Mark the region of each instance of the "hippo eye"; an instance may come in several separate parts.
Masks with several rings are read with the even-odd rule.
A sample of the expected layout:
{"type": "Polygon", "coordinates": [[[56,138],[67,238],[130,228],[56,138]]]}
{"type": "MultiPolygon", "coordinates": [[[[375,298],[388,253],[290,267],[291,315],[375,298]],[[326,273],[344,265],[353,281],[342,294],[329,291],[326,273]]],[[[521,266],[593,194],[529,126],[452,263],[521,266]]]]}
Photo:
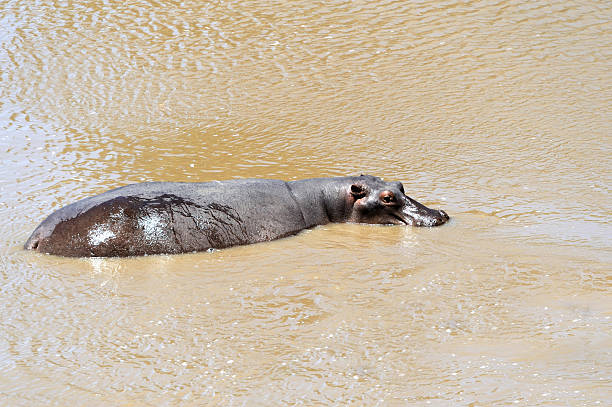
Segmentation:
{"type": "Polygon", "coordinates": [[[388,204],[392,203],[395,201],[395,197],[393,193],[390,191],[386,191],[382,193],[380,199],[381,197],[382,202],[388,204]]]}

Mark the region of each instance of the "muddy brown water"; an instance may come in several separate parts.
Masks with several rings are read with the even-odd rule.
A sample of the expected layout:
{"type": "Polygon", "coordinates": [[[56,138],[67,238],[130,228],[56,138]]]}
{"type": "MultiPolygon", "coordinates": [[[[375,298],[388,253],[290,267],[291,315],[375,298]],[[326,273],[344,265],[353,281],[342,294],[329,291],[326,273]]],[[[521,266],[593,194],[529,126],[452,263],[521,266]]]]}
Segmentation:
{"type": "Polygon", "coordinates": [[[6,0],[0,7],[0,327],[0,405],[156,406],[353,405],[375,406],[464,405],[586,406],[610,405],[612,398],[612,45],[612,5],[601,1],[284,2],[66,1],[6,0]],[[246,177],[293,179],[361,173],[403,181],[410,196],[429,206],[443,208],[453,217],[449,224],[433,229],[329,224],[280,241],[207,253],[122,259],[66,259],[23,251],[21,246],[35,226],[55,208],[126,183],[157,180],[200,181],[246,177]]]}

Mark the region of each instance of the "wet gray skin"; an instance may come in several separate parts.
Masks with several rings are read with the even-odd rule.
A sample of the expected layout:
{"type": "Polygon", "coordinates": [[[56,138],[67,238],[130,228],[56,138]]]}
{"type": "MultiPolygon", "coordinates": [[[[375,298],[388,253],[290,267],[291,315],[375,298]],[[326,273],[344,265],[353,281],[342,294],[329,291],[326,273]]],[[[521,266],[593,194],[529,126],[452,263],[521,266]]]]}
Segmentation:
{"type": "Polygon", "coordinates": [[[438,226],[449,220],[449,216],[442,210],[430,209],[409,197],[405,194],[403,186],[400,182],[391,182],[371,188],[372,183],[358,184],[351,185],[351,194],[355,199],[353,206],[353,214],[349,221],[357,223],[392,224],[415,226],[438,226]]]}
{"type": "Polygon", "coordinates": [[[24,245],[26,249],[57,255],[75,257],[108,257],[182,253],[217,249],[272,240],[293,235],[304,229],[333,222],[342,222],[420,226],[438,226],[450,219],[444,211],[428,208],[405,195],[401,182],[386,182],[376,177],[363,175],[358,177],[318,178],[287,182],[279,180],[251,179],[194,183],[155,182],[129,185],[78,201],[54,212],[38,226],[24,245]]]}

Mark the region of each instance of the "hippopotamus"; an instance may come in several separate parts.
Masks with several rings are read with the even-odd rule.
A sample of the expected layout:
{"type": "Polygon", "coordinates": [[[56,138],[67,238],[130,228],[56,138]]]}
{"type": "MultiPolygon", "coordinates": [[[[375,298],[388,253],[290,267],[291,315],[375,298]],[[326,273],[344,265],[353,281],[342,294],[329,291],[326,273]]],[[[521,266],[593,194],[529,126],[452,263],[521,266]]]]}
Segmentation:
{"type": "Polygon", "coordinates": [[[25,249],[56,255],[72,257],[115,257],[196,252],[269,241],[296,234],[305,229],[334,222],[421,226],[434,226],[443,224],[450,218],[444,211],[428,208],[407,196],[401,182],[386,182],[378,177],[362,175],[353,177],[315,178],[286,182],[281,180],[263,179],[246,179],[197,183],[171,182],[151,182],[128,185],[80,200],[56,210],[37,227],[24,245],[25,249]]]}

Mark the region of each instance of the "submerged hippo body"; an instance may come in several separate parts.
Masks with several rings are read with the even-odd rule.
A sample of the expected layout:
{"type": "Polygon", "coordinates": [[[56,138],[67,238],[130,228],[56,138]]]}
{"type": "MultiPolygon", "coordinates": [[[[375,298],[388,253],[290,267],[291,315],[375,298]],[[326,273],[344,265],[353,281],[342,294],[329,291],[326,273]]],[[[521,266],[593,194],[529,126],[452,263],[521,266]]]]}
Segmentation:
{"type": "Polygon", "coordinates": [[[190,183],[155,182],[129,185],[78,201],[54,212],[39,225],[25,244],[25,248],[51,254],[74,257],[107,257],[181,253],[223,248],[272,240],[295,234],[304,229],[333,222],[340,222],[434,226],[445,223],[449,218],[443,211],[430,209],[407,197],[400,182],[386,182],[376,177],[363,175],[359,177],[320,178],[286,182],[279,180],[252,179],[190,183]]]}

